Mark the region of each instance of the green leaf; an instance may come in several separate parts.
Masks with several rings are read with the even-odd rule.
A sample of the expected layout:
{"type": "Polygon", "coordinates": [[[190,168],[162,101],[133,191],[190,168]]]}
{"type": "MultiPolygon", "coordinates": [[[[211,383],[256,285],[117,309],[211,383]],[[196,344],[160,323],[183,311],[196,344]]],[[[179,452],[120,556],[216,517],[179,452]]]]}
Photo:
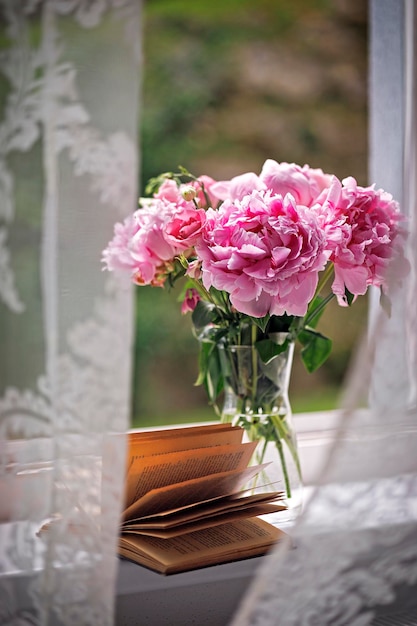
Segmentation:
{"type": "Polygon", "coordinates": [[[209,342],[200,342],[199,365],[199,375],[195,385],[204,385],[208,398],[211,403],[214,403],[216,399],[222,390],[224,384],[221,366],[218,351],[216,344],[209,342]]]}
{"type": "Polygon", "coordinates": [[[225,292],[218,290],[212,286],[211,286],[209,292],[210,290],[210,295],[212,299],[212,302],[218,306],[220,308],[224,309],[225,303],[225,297],[228,298],[227,294],[225,294],[225,292]]]}
{"type": "Polygon", "coordinates": [[[286,351],[288,347],[289,340],[285,340],[283,344],[278,344],[273,341],[269,339],[263,339],[256,342],[255,346],[261,359],[264,363],[268,363],[270,361],[276,356],[286,351]]]}
{"type": "Polygon", "coordinates": [[[312,329],[308,328],[299,333],[298,338],[303,347],[301,351],[301,357],[308,372],[311,373],[318,369],[327,359],[331,353],[332,345],[332,341],[328,338],[312,329]]]}
{"type": "Polygon", "coordinates": [[[210,342],[200,342],[199,361],[199,374],[195,384],[197,386],[204,384],[209,368],[210,356],[211,353],[214,348],[214,344],[210,342]]]}
{"type": "Polygon", "coordinates": [[[269,314],[261,318],[257,318],[249,316],[248,316],[251,321],[264,333],[265,333],[267,325],[268,325],[270,318],[269,314]]]}
{"type": "Polygon", "coordinates": [[[325,299],[321,296],[317,294],[308,307],[308,311],[306,317],[310,320],[308,325],[315,329],[324,311],[324,307],[320,308],[321,305],[324,300],[325,299]],[[318,311],[315,313],[316,309],[318,311]]]}
{"type": "Polygon", "coordinates": [[[159,188],[163,183],[167,179],[172,179],[174,175],[170,172],[166,172],[161,174],[156,177],[149,179],[146,185],[145,190],[145,195],[150,196],[157,192],[159,188]]]}
{"type": "Polygon", "coordinates": [[[184,176],[192,180],[197,180],[195,176],[190,172],[184,166],[180,165],[178,167],[180,175],[183,176],[184,176]]]}

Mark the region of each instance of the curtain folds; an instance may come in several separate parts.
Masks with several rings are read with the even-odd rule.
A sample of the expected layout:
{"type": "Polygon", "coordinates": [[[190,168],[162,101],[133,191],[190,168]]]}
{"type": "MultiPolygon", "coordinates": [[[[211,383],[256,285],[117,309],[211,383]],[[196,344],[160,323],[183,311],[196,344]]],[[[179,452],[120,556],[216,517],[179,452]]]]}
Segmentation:
{"type": "Polygon", "coordinates": [[[278,548],[257,577],[233,622],[233,626],[364,626],[417,625],[417,460],[416,347],[417,329],[416,286],[417,264],[415,237],[417,220],[416,187],[417,176],[415,155],[416,139],[416,13],[413,1],[372,0],[371,5],[371,180],[396,194],[409,221],[408,255],[412,271],[399,285],[392,267],[392,317],[374,308],[369,335],[353,368],[345,393],[345,409],[342,413],[338,437],[319,482],[293,535],[293,548],[278,548]]]}
{"type": "MultiPolygon", "coordinates": [[[[0,624],[13,626],[112,625],[113,619],[116,549],[124,467],[124,434],[129,426],[132,326],[132,295],[130,286],[101,271],[100,253],[111,237],[114,223],[136,209],[138,160],[137,132],[140,55],[140,0],[0,0],[2,35],[0,42],[0,624]],[[38,532],[47,517],[54,521],[46,531],[38,532]]],[[[386,76],[388,56],[396,53],[401,71],[397,96],[406,95],[394,124],[372,144],[372,150],[382,150],[387,159],[377,163],[371,178],[400,198],[409,218],[409,275],[392,295],[394,305],[391,320],[381,313],[373,317],[371,331],[349,380],[339,435],[319,483],[293,533],[293,547],[278,547],[261,569],[233,621],[233,626],[356,626],[411,623],[417,613],[417,367],[416,250],[414,237],[417,221],[415,140],[416,17],[412,0],[372,0],[372,22],[387,27],[387,41],[373,40],[375,64],[379,57],[386,76]],[[394,47],[391,26],[402,26],[394,47]],[[371,389],[370,408],[361,405],[371,389]],[[388,178],[394,176],[399,188],[394,190],[388,178]]],[[[390,99],[393,116],[398,114],[398,98],[390,99]]],[[[375,100],[390,92],[385,84],[375,100]]]]}
{"type": "Polygon", "coordinates": [[[140,2],[136,0],[1,0],[2,39],[0,49],[0,624],[111,625],[113,616],[116,546],[124,465],[124,436],[129,424],[132,324],[132,289],[101,269],[101,253],[112,234],[114,223],[135,209],[137,194],[137,142],[140,48],[140,2]],[[42,521],[50,516],[56,520],[48,531],[37,535],[42,521]]]}

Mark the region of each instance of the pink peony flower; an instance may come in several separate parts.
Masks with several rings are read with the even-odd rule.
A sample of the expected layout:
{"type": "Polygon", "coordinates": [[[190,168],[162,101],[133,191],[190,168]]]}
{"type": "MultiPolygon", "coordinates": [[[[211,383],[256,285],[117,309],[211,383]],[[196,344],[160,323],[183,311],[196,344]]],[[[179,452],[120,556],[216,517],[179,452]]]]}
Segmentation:
{"type": "Polygon", "coordinates": [[[196,247],[197,255],[202,261],[203,283],[208,290],[211,286],[229,293],[232,305],[240,312],[256,317],[262,317],[267,314],[304,316],[316,289],[319,271],[323,269],[327,260],[325,236],[320,227],[314,212],[303,206],[297,206],[292,196],[288,195],[284,198],[264,191],[254,191],[239,201],[225,201],[218,211],[208,210],[202,238],[196,247]]]}
{"type": "Polygon", "coordinates": [[[193,288],[187,290],[181,308],[181,313],[184,314],[194,311],[197,304],[200,299],[200,297],[197,290],[193,288]]]}
{"type": "Polygon", "coordinates": [[[176,211],[176,205],[159,200],[148,203],[139,209],[122,224],[116,224],[114,237],[103,253],[103,260],[109,270],[118,269],[128,271],[133,281],[138,284],[150,284],[154,286],[162,286],[166,276],[179,249],[167,242],[163,233],[166,222],[170,220],[176,211]]]}
{"type": "Polygon", "coordinates": [[[186,201],[182,193],[192,187],[196,192],[195,201],[201,209],[207,207],[206,193],[210,206],[216,206],[220,198],[211,191],[213,186],[217,185],[216,181],[207,175],[201,175],[198,179],[179,185],[172,179],[166,179],[159,188],[159,190],[154,194],[154,198],[167,201],[175,204],[179,207],[187,206],[192,207],[196,207],[192,201],[193,197],[186,201]]]}
{"type": "Polygon", "coordinates": [[[179,188],[177,184],[174,180],[170,179],[165,179],[161,186],[159,187],[158,191],[154,194],[154,198],[177,204],[183,204],[184,200],[181,195],[179,188]]]}
{"type": "Polygon", "coordinates": [[[134,267],[135,263],[131,255],[129,247],[132,238],[139,228],[133,215],[129,215],[122,223],[116,223],[114,227],[114,237],[103,252],[102,260],[105,265],[105,269],[112,271],[122,270],[123,271],[132,271],[134,267]]]}
{"type": "Polygon", "coordinates": [[[171,220],[166,223],[164,230],[164,234],[165,240],[177,250],[186,250],[194,246],[201,236],[201,232],[207,215],[203,209],[189,208],[180,208],[173,216],[171,220]]]}
{"type": "Polygon", "coordinates": [[[322,214],[319,218],[327,235],[329,249],[331,253],[330,260],[334,262],[335,277],[332,287],[340,305],[346,305],[345,287],[355,296],[365,294],[369,285],[380,287],[385,285],[387,267],[393,255],[402,256],[403,240],[405,233],[401,225],[403,219],[397,202],[393,200],[392,196],[381,189],[375,191],[374,186],[364,188],[359,186],[354,178],[350,177],[343,180],[343,186],[335,176],[328,192],[320,198],[325,200],[318,212],[322,214]]]}
{"type": "Polygon", "coordinates": [[[255,173],[250,172],[235,177],[228,181],[220,181],[212,185],[212,191],[217,195],[220,200],[242,200],[245,195],[250,195],[255,190],[266,190],[266,186],[255,173]]]}
{"type": "Polygon", "coordinates": [[[220,181],[212,186],[212,191],[222,200],[241,200],[255,190],[269,190],[284,197],[288,193],[292,194],[297,204],[311,206],[315,201],[321,192],[329,186],[331,181],[331,176],[325,173],[320,169],[314,169],[306,165],[302,167],[293,163],[278,163],[274,160],[268,159],[263,166],[259,176],[252,172],[237,176],[228,181],[220,181]]]}
{"type": "Polygon", "coordinates": [[[278,163],[271,159],[267,159],[264,164],[260,176],[261,181],[266,185],[266,187],[276,194],[280,194],[284,197],[288,192],[294,197],[297,204],[300,204],[308,207],[312,205],[322,190],[326,180],[325,176],[321,170],[315,170],[306,165],[302,167],[294,163],[278,163]]]}
{"type": "Polygon", "coordinates": [[[306,164],[302,169],[312,183],[312,188],[316,187],[320,192],[328,188],[332,184],[333,175],[324,173],[322,169],[318,168],[312,168],[306,164]]]}

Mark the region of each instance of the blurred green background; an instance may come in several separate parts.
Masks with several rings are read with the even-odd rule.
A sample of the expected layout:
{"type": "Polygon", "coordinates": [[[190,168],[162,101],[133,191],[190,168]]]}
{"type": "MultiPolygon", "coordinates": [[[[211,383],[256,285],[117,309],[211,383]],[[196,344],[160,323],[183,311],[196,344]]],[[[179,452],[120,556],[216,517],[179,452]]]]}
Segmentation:
{"type": "MultiPolygon", "coordinates": [[[[203,0],[147,0],[144,7],[144,54],[141,129],[142,163],[142,190],[149,178],[162,172],[175,170],[181,164],[197,175],[204,173],[220,180],[248,171],[258,172],[267,158],[319,167],[342,178],[351,174],[363,185],[368,184],[367,169],[367,1],[363,0],[226,0],[217,3],[203,0]]],[[[214,411],[208,407],[204,392],[193,385],[197,375],[197,341],[192,337],[190,317],[181,316],[177,293],[155,288],[136,288],[136,315],[137,331],[134,352],[133,395],[133,426],[144,426],[214,419],[214,411]]],[[[363,297],[348,310],[331,303],[318,327],[333,340],[333,352],[328,362],[316,374],[308,375],[296,354],[290,390],[294,412],[335,408],[354,347],[366,327],[367,301],[363,297]]]]}

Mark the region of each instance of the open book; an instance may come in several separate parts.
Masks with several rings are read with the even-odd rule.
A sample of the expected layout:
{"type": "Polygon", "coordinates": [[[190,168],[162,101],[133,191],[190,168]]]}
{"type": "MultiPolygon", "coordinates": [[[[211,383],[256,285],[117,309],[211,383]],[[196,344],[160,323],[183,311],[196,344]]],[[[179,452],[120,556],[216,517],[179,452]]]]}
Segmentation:
{"type": "Polygon", "coordinates": [[[164,574],[169,574],[264,554],[278,541],[286,537],[285,533],[257,516],[284,510],[283,492],[251,493],[244,490],[244,486],[262,470],[265,466],[248,466],[257,442],[242,443],[243,429],[229,424],[218,423],[213,425],[130,433],[127,458],[125,508],[122,517],[119,551],[120,556],[164,574]]]}

